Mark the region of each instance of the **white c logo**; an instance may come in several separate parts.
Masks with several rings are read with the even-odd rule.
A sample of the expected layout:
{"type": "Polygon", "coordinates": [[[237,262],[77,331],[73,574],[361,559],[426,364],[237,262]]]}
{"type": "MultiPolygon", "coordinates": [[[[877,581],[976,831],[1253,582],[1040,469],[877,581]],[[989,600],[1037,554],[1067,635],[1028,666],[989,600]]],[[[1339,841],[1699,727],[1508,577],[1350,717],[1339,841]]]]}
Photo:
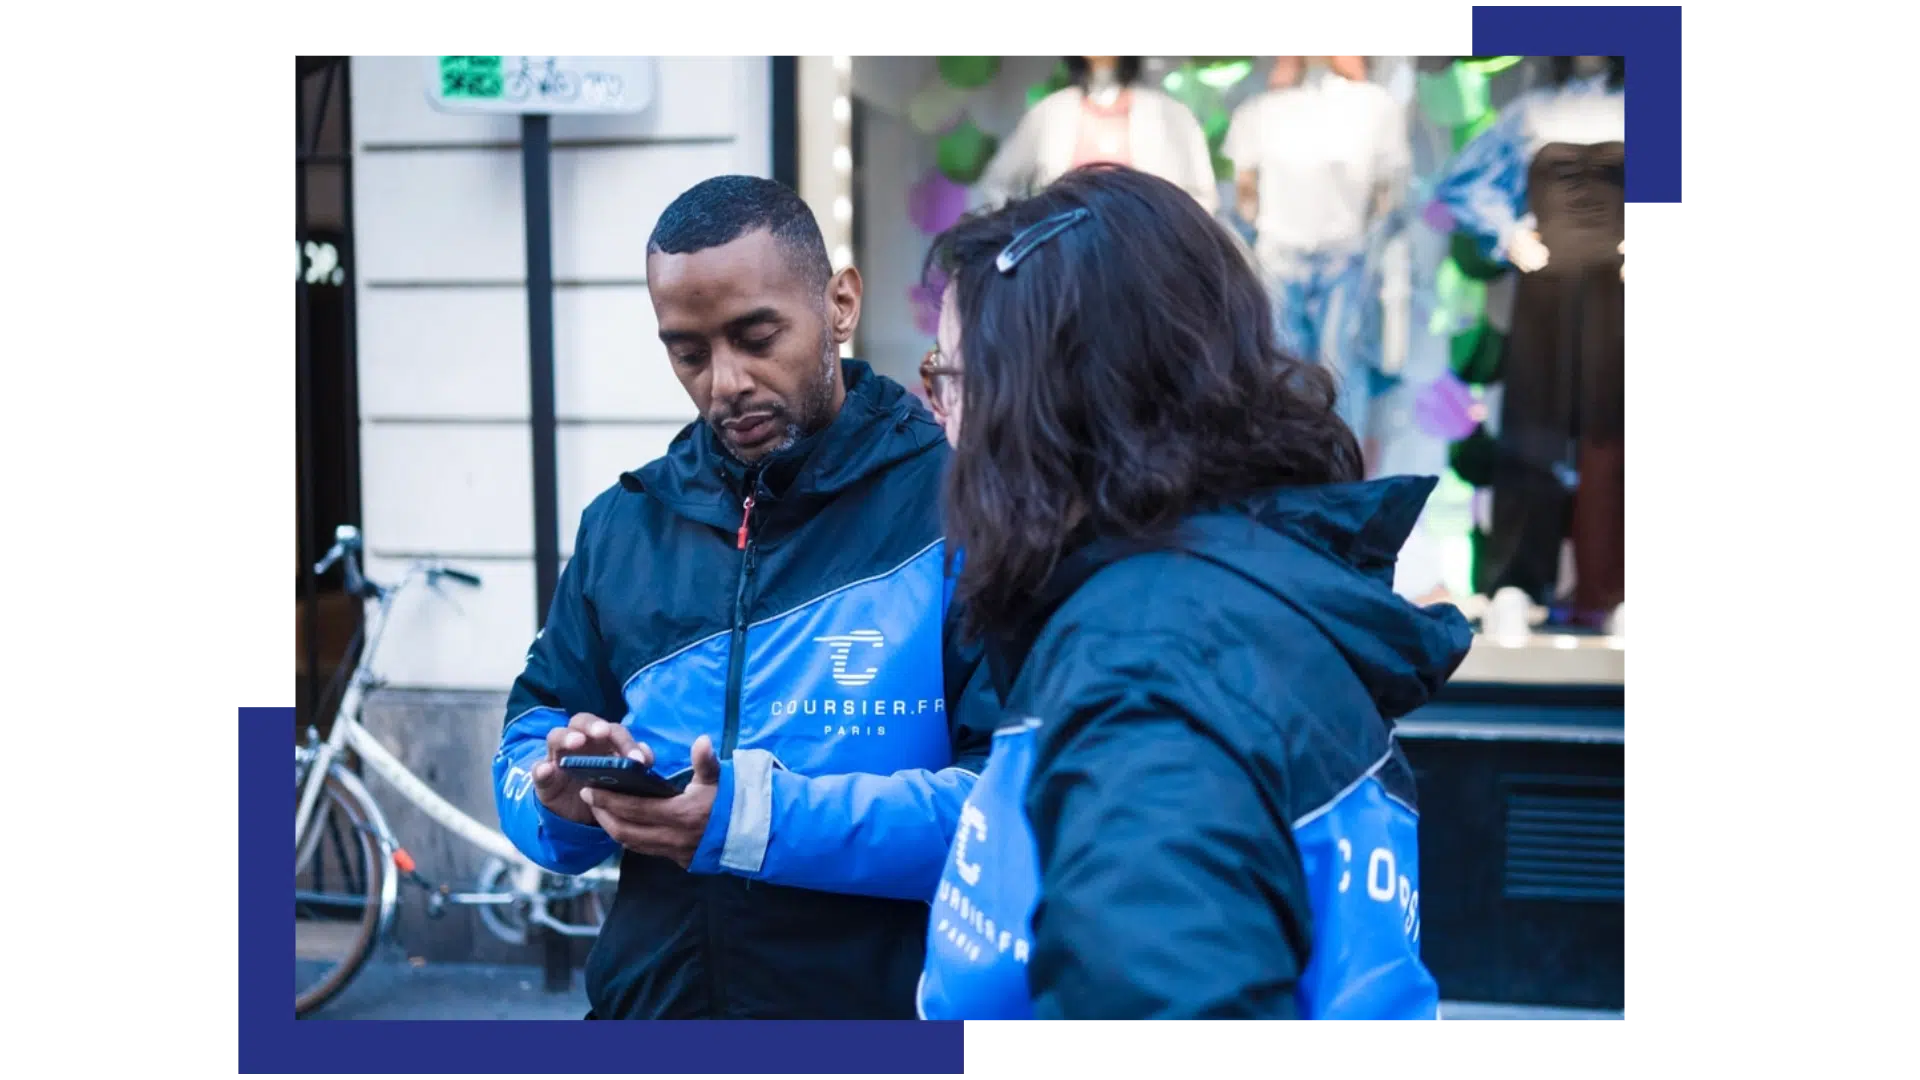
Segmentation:
{"type": "Polygon", "coordinates": [[[954,850],[954,859],[959,876],[970,886],[977,885],[981,875],[981,866],[977,863],[968,863],[965,858],[966,850],[970,839],[986,840],[986,818],[973,804],[967,803],[963,808],[954,850]]]}

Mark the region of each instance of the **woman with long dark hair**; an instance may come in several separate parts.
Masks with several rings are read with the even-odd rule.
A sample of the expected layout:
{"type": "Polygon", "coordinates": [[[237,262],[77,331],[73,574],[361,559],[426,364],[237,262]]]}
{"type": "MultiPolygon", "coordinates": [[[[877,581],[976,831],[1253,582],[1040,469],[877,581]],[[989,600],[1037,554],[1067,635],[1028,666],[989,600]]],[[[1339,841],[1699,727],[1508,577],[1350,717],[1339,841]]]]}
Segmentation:
{"type": "Polygon", "coordinates": [[[922,370],[955,447],[945,490],[949,548],[961,553],[955,599],[1006,710],[990,762],[966,807],[932,911],[919,1007],[927,1018],[1434,1017],[1438,992],[1419,958],[1419,874],[1413,778],[1390,725],[1434,694],[1466,654],[1471,634],[1458,610],[1414,607],[1391,591],[1393,561],[1436,481],[1408,476],[1363,484],[1360,447],[1335,412],[1331,376],[1276,347],[1267,298],[1241,247],[1179,187],[1129,168],[1076,169],[1033,198],[955,225],[928,257],[950,275],[936,350],[922,370]]]}

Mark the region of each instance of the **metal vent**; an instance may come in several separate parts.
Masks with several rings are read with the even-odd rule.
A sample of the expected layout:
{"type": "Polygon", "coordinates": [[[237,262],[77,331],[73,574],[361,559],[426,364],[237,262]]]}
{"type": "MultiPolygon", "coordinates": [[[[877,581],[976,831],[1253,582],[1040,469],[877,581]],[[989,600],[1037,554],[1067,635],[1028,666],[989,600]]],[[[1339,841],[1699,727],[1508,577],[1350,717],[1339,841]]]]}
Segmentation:
{"type": "Polygon", "coordinates": [[[1623,902],[1625,892],[1624,835],[1624,791],[1621,782],[1588,778],[1510,777],[1506,783],[1506,852],[1503,893],[1513,899],[1606,902],[1623,902]]]}

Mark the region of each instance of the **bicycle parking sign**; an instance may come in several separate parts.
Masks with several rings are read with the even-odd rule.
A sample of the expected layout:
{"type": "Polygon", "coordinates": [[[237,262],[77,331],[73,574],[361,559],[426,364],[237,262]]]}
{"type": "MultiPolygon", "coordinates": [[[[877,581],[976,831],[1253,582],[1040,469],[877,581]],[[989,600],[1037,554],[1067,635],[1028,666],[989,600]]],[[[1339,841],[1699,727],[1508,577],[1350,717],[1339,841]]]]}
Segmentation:
{"type": "Polygon", "coordinates": [[[427,96],[434,107],[444,112],[518,114],[609,114],[642,112],[651,102],[654,79],[654,60],[648,57],[444,56],[431,58],[427,96]]]}

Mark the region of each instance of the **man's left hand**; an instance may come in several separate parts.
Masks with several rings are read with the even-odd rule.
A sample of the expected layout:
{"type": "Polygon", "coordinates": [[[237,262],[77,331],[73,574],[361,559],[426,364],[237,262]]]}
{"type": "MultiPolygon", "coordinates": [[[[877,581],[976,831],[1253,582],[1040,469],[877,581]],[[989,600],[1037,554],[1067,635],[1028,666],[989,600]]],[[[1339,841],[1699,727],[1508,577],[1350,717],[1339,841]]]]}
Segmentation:
{"type": "Polygon", "coordinates": [[[648,798],[624,795],[601,789],[586,789],[581,793],[601,828],[625,848],[639,854],[664,857],[688,868],[707,827],[719,781],[719,762],[709,737],[703,735],[692,745],[693,776],[683,793],[670,798],[648,798]]]}

